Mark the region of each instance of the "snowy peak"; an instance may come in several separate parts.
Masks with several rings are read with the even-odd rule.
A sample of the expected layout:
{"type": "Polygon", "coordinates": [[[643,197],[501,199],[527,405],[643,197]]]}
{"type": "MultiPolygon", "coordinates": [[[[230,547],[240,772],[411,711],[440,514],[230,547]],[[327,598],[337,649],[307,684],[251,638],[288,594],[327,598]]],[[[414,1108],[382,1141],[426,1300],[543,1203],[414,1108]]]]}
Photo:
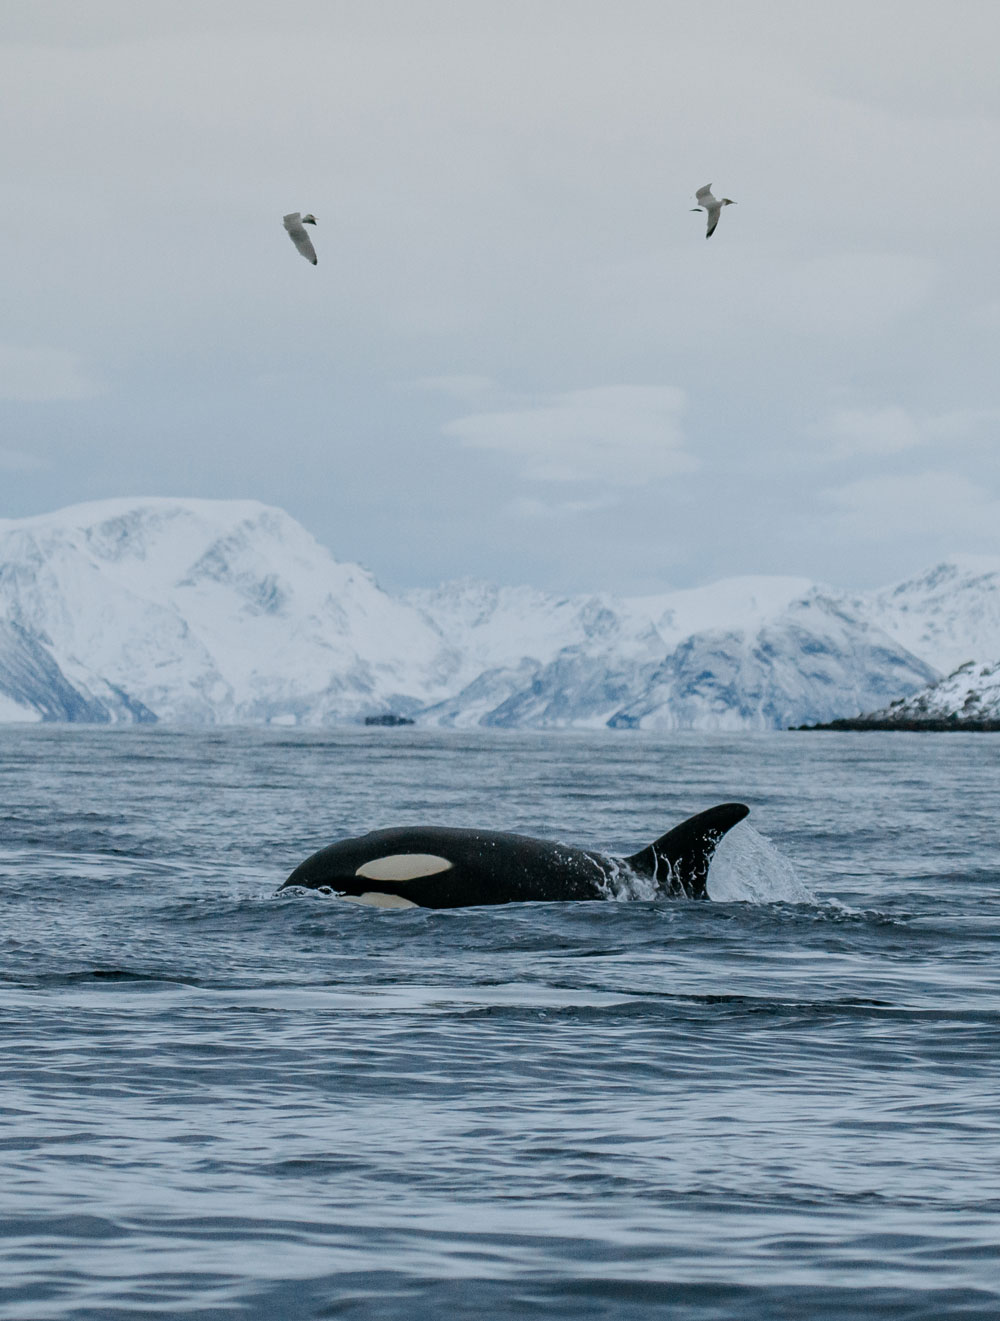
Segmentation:
{"type": "Polygon", "coordinates": [[[133,501],[121,499],[79,504],[53,513],[18,520],[0,519],[0,544],[13,535],[27,538],[42,551],[53,551],[57,546],[105,565],[119,565],[126,572],[129,565],[146,564],[159,578],[176,581],[210,544],[239,528],[253,525],[270,515],[285,521],[291,529],[299,527],[286,515],[254,501],[171,500],[164,498],[147,498],[133,501]]]}
{"type": "Polygon", "coordinates": [[[588,635],[589,622],[600,609],[598,598],[583,596],[558,596],[527,587],[503,587],[475,580],[457,580],[434,589],[412,590],[404,598],[422,611],[452,647],[464,655],[463,673],[487,666],[515,664],[527,656],[544,661],[551,659],[561,647],[583,641],[588,635]]]}
{"type": "MultiPolygon", "coordinates": [[[[190,721],[329,720],[348,718],[396,701],[419,704],[409,693],[441,688],[450,667],[439,632],[413,608],[389,598],[360,566],[340,564],[285,512],[254,502],[149,499],[86,504],[34,519],[0,521],[0,616],[26,627],[49,648],[54,664],[86,703],[107,682],[162,719],[190,721]]],[[[41,697],[34,705],[43,718],[52,718],[41,697]]]]}
{"type": "Polygon", "coordinates": [[[796,600],[805,597],[814,585],[806,578],[775,576],[771,577],[743,575],[724,579],[700,588],[680,590],[662,595],[626,598],[625,609],[636,619],[648,619],[665,641],[674,644],[696,633],[722,629],[753,630],[783,612],[796,600]]]}
{"type": "Polygon", "coordinates": [[[955,556],[916,577],[871,594],[869,607],[880,617],[886,630],[912,651],[920,655],[939,671],[947,673],[970,658],[993,658],[1000,654],[1000,557],[955,556]]]}

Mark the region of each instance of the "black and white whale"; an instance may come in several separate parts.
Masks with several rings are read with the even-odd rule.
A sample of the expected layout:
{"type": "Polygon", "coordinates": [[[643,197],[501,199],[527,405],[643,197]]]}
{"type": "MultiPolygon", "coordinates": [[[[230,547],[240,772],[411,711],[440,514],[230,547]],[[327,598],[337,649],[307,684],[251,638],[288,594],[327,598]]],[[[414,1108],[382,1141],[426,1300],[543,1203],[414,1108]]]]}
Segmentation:
{"type": "Polygon", "coordinates": [[[705,899],[709,865],[718,842],[727,831],[749,814],[747,805],[727,802],[697,814],[630,857],[616,858],[551,841],[503,832],[427,826],[385,829],[337,842],[315,853],[298,866],[280,888],[299,887],[326,891],[353,901],[381,907],[447,908],[533,901],[599,900],[615,897],[627,875],[653,879],[661,895],[705,899]]]}

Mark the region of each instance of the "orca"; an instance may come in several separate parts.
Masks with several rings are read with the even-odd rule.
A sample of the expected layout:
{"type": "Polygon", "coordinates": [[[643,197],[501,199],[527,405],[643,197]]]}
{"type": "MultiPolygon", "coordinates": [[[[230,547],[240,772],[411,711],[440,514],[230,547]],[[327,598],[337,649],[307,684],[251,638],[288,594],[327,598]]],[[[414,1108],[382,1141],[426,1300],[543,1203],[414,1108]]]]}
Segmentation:
{"type": "Polygon", "coordinates": [[[296,868],[280,888],[299,887],[323,891],[354,902],[389,908],[449,908],[535,901],[594,900],[616,898],[629,874],[654,880],[659,895],[705,899],[709,865],[718,842],[727,831],[750,813],[747,805],[728,802],[698,813],[632,856],[617,858],[551,841],[505,832],[428,826],[390,828],[339,841],[314,853],[296,868]]]}

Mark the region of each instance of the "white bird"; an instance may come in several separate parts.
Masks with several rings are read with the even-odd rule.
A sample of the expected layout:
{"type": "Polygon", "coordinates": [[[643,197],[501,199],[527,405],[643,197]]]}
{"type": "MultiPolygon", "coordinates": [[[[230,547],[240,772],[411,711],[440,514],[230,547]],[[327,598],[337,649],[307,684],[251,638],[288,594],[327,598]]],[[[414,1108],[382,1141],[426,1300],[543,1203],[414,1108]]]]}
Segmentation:
{"type": "Polygon", "coordinates": [[[698,189],[695,195],[699,204],[693,211],[704,209],[707,214],[707,227],[706,238],[710,238],[718,225],[722,207],[735,204],[732,199],[724,198],[720,200],[715,198],[711,191],[712,184],[710,184],[698,189]]]}
{"type": "Polygon", "coordinates": [[[306,224],[316,225],[316,219],[311,213],[303,216],[296,212],[288,214],[283,217],[283,224],[298,251],[314,265],[318,264],[318,259],[310,237],[303,227],[306,224]]]}

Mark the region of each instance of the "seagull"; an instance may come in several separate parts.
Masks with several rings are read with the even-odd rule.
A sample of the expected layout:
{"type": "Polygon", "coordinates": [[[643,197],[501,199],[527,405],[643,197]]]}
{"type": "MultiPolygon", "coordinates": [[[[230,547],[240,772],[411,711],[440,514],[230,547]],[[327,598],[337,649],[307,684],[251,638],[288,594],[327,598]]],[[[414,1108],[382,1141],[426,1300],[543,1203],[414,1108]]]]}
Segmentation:
{"type": "Polygon", "coordinates": [[[283,224],[298,251],[314,265],[318,264],[318,259],[310,238],[303,226],[307,224],[316,225],[316,219],[311,213],[302,216],[298,212],[288,214],[283,217],[283,224]]]}
{"type": "Polygon", "coordinates": [[[720,200],[712,196],[711,183],[697,190],[695,195],[699,203],[698,207],[691,209],[696,211],[703,209],[707,212],[707,227],[706,238],[710,238],[718,225],[722,207],[735,204],[732,199],[724,198],[720,200]]]}

